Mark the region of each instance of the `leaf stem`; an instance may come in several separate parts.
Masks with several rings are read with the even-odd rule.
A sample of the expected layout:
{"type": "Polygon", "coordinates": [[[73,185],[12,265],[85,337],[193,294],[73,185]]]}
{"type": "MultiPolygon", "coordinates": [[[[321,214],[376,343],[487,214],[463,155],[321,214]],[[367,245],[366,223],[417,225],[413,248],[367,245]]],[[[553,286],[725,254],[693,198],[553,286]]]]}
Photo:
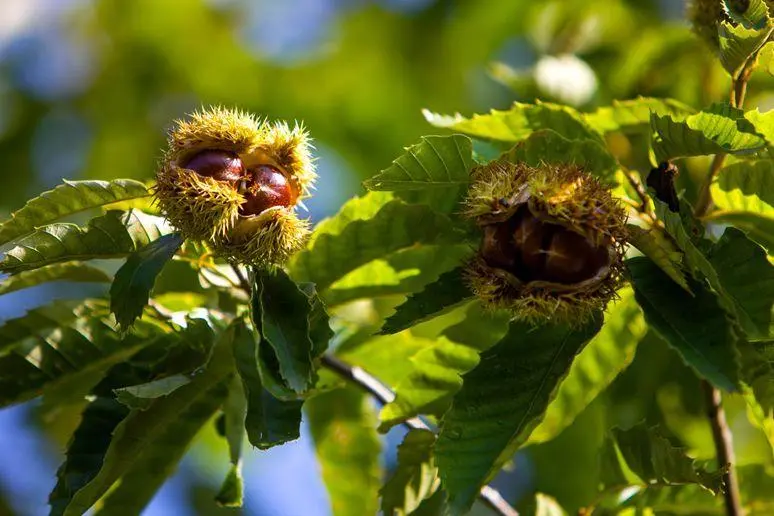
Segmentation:
{"type": "Polygon", "coordinates": [[[736,476],[732,434],[728,426],[724,411],[722,407],[721,393],[706,380],[702,380],[702,385],[707,413],[712,430],[718,464],[722,468],[727,468],[723,476],[725,488],[724,495],[727,516],[742,516],[742,511],[738,480],[736,476]]]}
{"type": "MultiPolygon", "coordinates": [[[[395,393],[375,377],[359,367],[350,365],[330,354],[324,354],[321,359],[322,365],[339,376],[355,384],[370,394],[383,404],[389,403],[395,399],[395,393]]],[[[519,516],[518,512],[506,501],[498,491],[486,484],[480,490],[479,497],[484,504],[501,516],[519,516]]],[[[433,430],[427,424],[418,417],[405,420],[404,425],[410,429],[433,430]]]]}

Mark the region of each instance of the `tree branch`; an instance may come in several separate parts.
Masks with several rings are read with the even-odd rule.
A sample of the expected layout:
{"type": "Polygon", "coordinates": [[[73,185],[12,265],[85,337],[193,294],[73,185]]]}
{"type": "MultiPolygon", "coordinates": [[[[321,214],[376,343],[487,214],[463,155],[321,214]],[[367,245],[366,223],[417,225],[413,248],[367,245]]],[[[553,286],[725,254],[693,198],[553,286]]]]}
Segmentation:
{"type": "MultiPolygon", "coordinates": [[[[370,394],[384,404],[392,402],[395,398],[395,393],[375,377],[359,367],[350,365],[329,354],[325,354],[321,359],[322,365],[339,376],[355,384],[370,394]]],[[[483,503],[502,516],[519,516],[518,512],[506,501],[498,491],[486,484],[480,490],[479,497],[483,503]]],[[[417,416],[402,423],[408,428],[412,429],[433,430],[417,416]]]]}
{"type": "Polygon", "coordinates": [[[725,486],[724,495],[727,516],[742,516],[741,503],[738,482],[734,465],[735,463],[732,435],[727,423],[724,411],[722,407],[720,391],[712,386],[708,381],[702,379],[702,388],[704,395],[707,412],[711,427],[716,450],[718,465],[726,468],[723,478],[725,486]]]}

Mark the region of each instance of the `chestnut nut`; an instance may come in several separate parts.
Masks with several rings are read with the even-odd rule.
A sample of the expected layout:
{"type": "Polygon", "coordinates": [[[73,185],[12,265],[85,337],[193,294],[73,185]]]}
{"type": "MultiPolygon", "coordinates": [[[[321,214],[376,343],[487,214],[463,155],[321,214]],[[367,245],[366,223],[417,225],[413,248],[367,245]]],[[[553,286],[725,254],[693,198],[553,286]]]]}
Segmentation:
{"type": "Polygon", "coordinates": [[[181,168],[192,170],[202,176],[209,177],[219,181],[236,181],[240,179],[244,172],[244,167],[242,161],[236,153],[223,150],[204,150],[194,155],[181,166],[181,168]]]}

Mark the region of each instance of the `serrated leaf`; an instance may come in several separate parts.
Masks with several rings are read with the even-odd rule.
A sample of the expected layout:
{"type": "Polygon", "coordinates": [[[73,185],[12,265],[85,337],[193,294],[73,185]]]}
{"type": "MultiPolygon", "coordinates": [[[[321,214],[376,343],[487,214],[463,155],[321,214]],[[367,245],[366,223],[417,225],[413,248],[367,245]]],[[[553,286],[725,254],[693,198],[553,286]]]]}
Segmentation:
{"type": "Polygon", "coordinates": [[[272,271],[261,269],[254,269],[254,277],[252,305],[252,315],[256,328],[260,330],[261,337],[273,350],[279,363],[279,371],[288,386],[296,393],[302,394],[309,390],[316,380],[315,367],[312,354],[314,346],[310,337],[309,316],[312,308],[310,299],[286,273],[279,269],[272,271]]]}
{"type": "Polygon", "coordinates": [[[281,401],[275,398],[264,387],[259,370],[258,359],[259,337],[253,334],[242,322],[233,326],[233,352],[237,370],[241,378],[247,405],[245,420],[244,424],[250,443],[261,450],[299,438],[300,433],[301,411],[302,401],[298,400],[281,401]]]}
{"type": "Polygon", "coordinates": [[[562,325],[550,324],[536,327],[513,321],[504,339],[482,354],[480,364],[463,376],[463,388],[455,395],[450,409],[444,416],[436,447],[436,461],[444,487],[449,495],[449,504],[453,514],[462,514],[470,508],[481,486],[491,474],[521,446],[540,421],[560,382],[567,373],[575,357],[601,328],[601,317],[596,317],[592,322],[574,330],[562,325]]]}
{"type": "Polygon", "coordinates": [[[632,361],[639,341],[645,335],[647,328],[639,306],[635,303],[633,291],[629,288],[619,292],[620,298],[605,314],[605,322],[601,330],[585,347],[574,360],[567,376],[560,385],[555,398],[548,406],[543,420],[530,436],[529,443],[534,444],[548,441],[554,438],[572,423],[575,419],[632,361]]]}
{"type": "Polygon", "coordinates": [[[386,334],[396,333],[436,316],[469,300],[472,296],[464,277],[464,267],[459,267],[440,275],[436,282],[431,283],[423,290],[409,297],[385,323],[382,328],[381,333],[386,334]]]}
{"type": "Polygon", "coordinates": [[[433,212],[429,207],[421,205],[409,205],[397,200],[385,204],[372,218],[356,220],[350,223],[338,234],[322,234],[316,239],[313,247],[297,253],[291,261],[288,267],[293,278],[300,282],[314,282],[321,293],[346,274],[371,261],[385,257],[399,250],[421,245],[457,244],[462,240],[447,217],[433,212]]]}
{"type": "Polygon", "coordinates": [[[639,97],[631,100],[616,101],[610,106],[604,106],[591,113],[583,115],[587,123],[598,132],[603,133],[617,131],[639,130],[650,125],[651,112],[663,116],[667,115],[686,116],[695,112],[694,108],[673,99],[666,99],[646,97],[639,97]]]}
{"type": "Polygon", "coordinates": [[[469,138],[461,135],[433,136],[423,137],[420,143],[407,148],[406,152],[393,161],[393,164],[370,179],[366,180],[364,184],[367,189],[396,192],[398,196],[405,192],[412,192],[413,196],[404,200],[416,203],[427,202],[436,197],[427,197],[442,194],[458,200],[470,181],[470,171],[474,164],[472,156],[472,144],[469,138]]]}
{"type": "Polygon", "coordinates": [[[118,179],[111,181],[88,180],[84,181],[66,181],[52,190],[43,193],[39,196],[28,201],[25,206],[12,214],[10,219],[0,225],[0,246],[35,230],[37,227],[54,222],[64,217],[90,209],[125,200],[133,199],[150,195],[147,186],[140,182],[128,179],[118,179]]]}
{"type": "MultiPolygon", "coordinates": [[[[109,446],[102,457],[98,471],[92,470],[81,488],[58,502],[62,508],[61,515],[68,516],[82,514],[107,493],[110,488],[124,475],[130,475],[134,485],[152,474],[149,464],[156,460],[159,450],[155,449],[156,444],[173,442],[177,425],[186,425],[188,420],[185,416],[190,410],[200,414],[202,405],[206,404],[209,412],[208,419],[225,395],[224,384],[233,368],[233,359],[228,341],[222,341],[216,348],[205,370],[190,383],[176,390],[168,396],[158,398],[145,410],[133,410],[115,429],[109,446]],[[208,402],[214,389],[222,393],[219,403],[212,407],[208,402]]],[[[158,469],[159,477],[148,478],[148,487],[154,491],[165,477],[169,463],[158,469]]],[[[137,498],[152,496],[152,492],[139,492],[137,498]]],[[[177,447],[174,453],[182,454],[185,450],[177,447]]],[[[161,447],[162,456],[166,453],[161,447]]]]}
{"type": "Polygon", "coordinates": [[[171,233],[160,237],[142,248],[132,253],[124,264],[116,273],[110,290],[111,304],[111,312],[115,314],[116,320],[123,329],[127,329],[142,313],[147,303],[156,278],[166,264],[183,244],[184,239],[180,233],[171,233]]]}
{"type": "Polygon", "coordinates": [[[750,121],[746,119],[744,112],[725,103],[717,103],[700,112],[683,118],[677,118],[673,115],[664,115],[652,114],[651,119],[651,126],[654,132],[653,148],[658,162],[680,157],[695,156],[723,153],[746,155],[754,154],[766,148],[767,142],[756,130],[750,121]]]}
{"type": "Polygon", "coordinates": [[[457,393],[462,386],[462,375],[475,367],[479,362],[479,354],[499,341],[505,334],[510,316],[506,313],[489,311],[479,303],[472,303],[466,310],[464,320],[446,329],[440,337],[414,354],[410,359],[411,369],[395,386],[396,399],[384,407],[380,413],[381,431],[420,414],[431,414],[440,416],[448,409],[453,395],[457,393]]]}
{"type": "Polygon", "coordinates": [[[657,427],[648,428],[643,422],[627,430],[613,429],[609,440],[602,453],[602,482],[606,485],[631,485],[630,473],[634,474],[639,481],[634,485],[669,485],[696,484],[714,493],[718,493],[722,486],[722,471],[710,472],[700,466],[686,454],[685,449],[673,446],[657,427]]]}
{"type": "Polygon", "coordinates": [[[721,0],[723,10],[731,20],[748,28],[761,28],[767,25],[771,21],[769,13],[769,9],[765,0],[748,0],[744,3],[727,0],[721,0]]]}
{"type": "Polygon", "coordinates": [[[66,326],[78,318],[84,316],[84,310],[91,308],[83,305],[90,305],[81,301],[69,301],[55,300],[50,304],[41,306],[30,310],[24,315],[20,317],[3,321],[0,327],[0,356],[7,354],[10,349],[19,345],[28,338],[41,332],[50,331],[61,326],[66,326]]]}
{"type": "Polygon", "coordinates": [[[378,495],[382,474],[380,466],[380,445],[375,428],[375,418],[369,398],[354,387],[346,387],[321,394],[308,400],[306,407],[309,424],[322,474],[331,499],[332,513],[338,516],[360,516],[378,513],[378,495]]]}
{"type": "Polygon", "coordinates": [[[631,276],[636,298],[642,309],[649,326],[668,342],[697,373],[711,382],[716,386],[728,391],[738,391],[739,377],[738,353],[735,348],[736,336],[727,314],[721,307],[717,297],[701,284],[691,280],[688,284],[694,296],[688,294],[673,282],[654,264],[647,259],[638,257],[626,261],[631,276]]]}
{"type": "Polygon", "coordinates": [[[684,289],[688,292],[690,292],[685,276],[682,270],[683,255],[661,228],[657,227],[653,227],[647,230],[633,225],[628,225],[629,237],[629,242],[657,265],[673,280],[684,289]]]}
{"type": "Polygon", "coordinates": [[[407,516],[413,513],[423,501],[431,497],[439,487],[440,480],[432,459],[435,436],[430,430],[412,429],[405,436],[397,451],[397,467],[380,491],[382,501],[381,508],[383,514],[389,516],[407,516]]]}
{"type": "Polygon", "coordinates": [[[221,382],[199,394],[187,405],[178,411],[176,417],[167,424],[164,429],[157,434],[152,441],[144,445],[136,458],[132,459],[132,464],[119,478],[115,487],[100,501],[99,508],[95,511],[95,515],[114,516],[132,516],[140,514],[166,480],[173,473],[199,431],[212,417],[227,395],[226,380],[221,382]]]}
{"type": "Polygon", "coordinates": [[[121,258],[147,245],[171,230],[164,219],[133,210],[128,212],[109,211],[105,215],[91,219],[85,229],[70,223],[51,224],[38,229],[18,241],[16,247],[8,251],[0,265],[0,271],[13,274],[46,266],[54,263],[101,258],[121,258]]]}
{"type": "Polygon", "coordinates": [[[718,210],[710,213],[710,219],[732,224],[746,232],[749,236],[769,249],[770,254],[774,253],[774,165],[769,159],[760,161],[740,162],[724,167],[711,187],[712,198],[718,210]]]}
{"type": "Polygon", "coordinates": [[[765,24],[756,28],[747,27],[743,25],[734,25],[725,21],[721,21],[718,26],[719,46],[719,57],[722,65],[732,78],[736,78],[749,60],[762,48],[772,34],[772,26],[765,24]]]}
{"type": "Polygon", "coordinates": [[[493,110],[488,114],[475,114],[469,119],[458,114],[454,116],[444,116],[423,109],[423,114],[428,122],[437,127],[447,128],[480,139],[504,142],[516,142],[525,139],[534,131],[550,128],[568,139],[593,139],[601,142],[601,137],[586,123],[578,112],[569,107],[551,103],[525,104],[516,102],[508,111],[493,110]]]}
{"type": "Polygon", "coordinates": [[[616,160],[606,149],[603,145],[596,141],[588,139],[569,139],[551,129],[544,129],[534,132],[507,152],[504,156],[510,161],[516,163],[525,163],[534,167],[538,167],[544,164],[563,164],[574,163],[604,182],[612,185],[617,184],[617,173],[620,168],[616,160]]]}
{"type": "Polygon", "coordinates": [[[727,228],[723,235],[710,252],[710,260],[713,266],[718,272],[720,281],[736,307],[739,314],[744,315],[739,318],[749,339],[764,340],[774,337],[773,313],[774,309],[774,266],[767,260],[766,253],[757,245],[749,240],[742,232],[732,228],[727,228]]]}
{"type": "Polygon", "coordinates": [[[56,264],[39,269],[24,272],[5,278],[0,285],[0,295],[6,294],[45,283],[57,281],[92,283],[107,283],[111,282],[111,277],[102,270],[87,264],[76,261],[56,264]]]}
{"type": "Polygon", "coordinates": [[[231,465],[227,474],[215,499],[219,505],[227,507],[241,507],[243,502],[243,493],[244,489],[242,475],[242,451],[245,434],[245,427],[247,407],[247,400],[240,375],[234,375],[230,382],[228,396],[222,408],[223,412],[225,436],[229,449],[229,457],[231,465]]]}
{"type": "Polygon", "coordinates": [[[352,222],[359,220],[367,220],[373,218],[383,206],[394,199],[394,195],[390,192],[371,191],[360,197],[355,197],[347,201],[334,216],[324,219],[317,224],[305,248],[309,249],[313,248],[317,238],[323,235],[329,235],[333,236],[338,235],[352,222]]]}

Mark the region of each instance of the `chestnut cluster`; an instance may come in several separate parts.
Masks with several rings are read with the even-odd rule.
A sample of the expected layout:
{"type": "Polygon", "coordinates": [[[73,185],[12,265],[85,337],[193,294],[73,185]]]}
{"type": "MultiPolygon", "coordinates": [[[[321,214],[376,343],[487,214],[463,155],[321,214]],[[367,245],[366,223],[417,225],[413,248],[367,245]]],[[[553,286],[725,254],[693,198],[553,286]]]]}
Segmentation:
{"type": "Polygon", "coordinates": [[[191,170],[204,177],[210,177],[218,181],[230,183],[242,194],[245,199],[239,209],[239,214],[243,216],[257,215],[270,208],[279,206],[288,207],[295,205],[298,197],[298,190],[283,172],[276,167],[268,164],[262,164],[246,168],[237,153],[223,150],[203,150],[181,164],[181,168],[191,170]]]}
{"type": "Polygon", "coordinates": [[[562,225],[545,221],[533,214],[527,203],[523,203],[508,220],[483,226],[484,234],[481,251],[481,256],[489,266],[507,271],[523,282],[542,281],[564,284],[574,284],[593,278],[601,268],[608,264],[610,259],[608,250],[609,242],[595,245],[579,233],[562,225]]]}

